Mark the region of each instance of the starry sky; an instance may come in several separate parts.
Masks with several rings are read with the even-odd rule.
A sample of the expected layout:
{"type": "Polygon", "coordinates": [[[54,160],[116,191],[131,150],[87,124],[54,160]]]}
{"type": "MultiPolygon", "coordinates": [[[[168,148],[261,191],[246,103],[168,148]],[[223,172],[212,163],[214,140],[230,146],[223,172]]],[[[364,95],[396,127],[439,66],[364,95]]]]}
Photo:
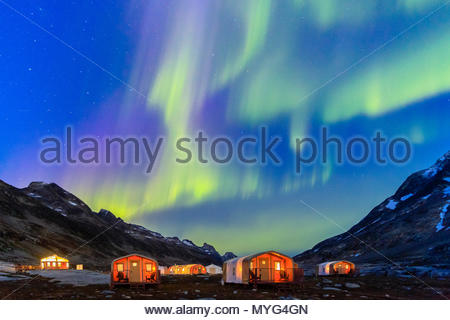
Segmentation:
{"type": "Polygon", "coordinates": [[[0,179],[19,187],[25,187],[32,181],[55,182],[81,198],[94,210],[105,208],[128,221],[141,224],[164,235],[190,239],[197,244],[210,243],[221,252],[230,251],[240,254],[269,249],[296,254],[353,225],[367,214],[371,208],[389,196],[410,173],[429,166],[450,148],[450,4],[439,0],[295,0],[273,1],[268,0],[226,1],[175,0],[85,1],[0,0],[0,179]],[[167,140],[150,175],[145,173],[145,164],[67,164],[43,165],[39,160],[43,137],[63,137],[66,126],[71,126],[76,137],[147,137],[152,141],[161,136],[167,140]],[[402,136],[412,142],[412,159],[404,164],[377,164],[372,157],[364,165],[338,164],[332,156],[326,163],[313,163],[297,176],[294,169],[295,137],[319,137],[322,126],[345,141],[358,135],[369,139],[379,130],[388,138],[402,136]],[[283,142],[277,149],[283,164],[245,165],[235,161],[225,165],[194,162],[183,165],[177,164],[174,143],[179,137],[194,137],[200,129],[210,137],[226,136],[233,140],[245,135],[257,135],[261,126],[267,126],[271,136],[280,136],[283,142]],[[304,203],[337,222],[340,227],[323,218],[304,203]]]}

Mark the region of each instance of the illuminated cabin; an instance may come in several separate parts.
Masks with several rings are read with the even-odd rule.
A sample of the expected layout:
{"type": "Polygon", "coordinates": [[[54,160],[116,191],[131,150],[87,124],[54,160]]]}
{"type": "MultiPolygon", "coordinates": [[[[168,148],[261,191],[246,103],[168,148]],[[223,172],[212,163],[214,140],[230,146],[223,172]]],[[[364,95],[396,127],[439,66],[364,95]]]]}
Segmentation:
{"type": "Polygon", "coordinates": [[[212,264],[210,265],[209,265],[205,267],[208,274],[212,274],[210,275],[217,274],[222,274],[222,268],[216,265],[212,264]]]}
{"type": "Polygon", "coordinates": [[[268,251],[242,257],[233,258],[224,262],[223,267],[223,283],[256,284],[266,284],[289,283],[300,281],[303,276],[303,269],[299,269],[290,257],[274,251],[268,251]]]}
{"type": "Polygon", "coordinates": [[[111,264],[111,277],[110,284],[111,288],[120,285],[139,285],[143,286],[155,284],[160,284],[160,279],[157,261],[151,258],[136,254],[132,254],[115,259],[111,264]]]}
{"type": "Polygon", "coordinates": [[[57,255],[54,255],[41,259],[41,269],[44,270],[46,269],[51,270],[64,270],[69,269],[69,260],[58,256],[57,255]]]}
{"type": "Polygon", "coordinates": [[[315,274],[319,276],[340,275],[351,275],[355,273],[355,264],[351,262],[342,260],[338,261],[332,261],[326,262],[316,265],[316,272],[315,274]]]}
{"type": "Polygon", "coordinates": [[[190,264],[186,265],[176,265],[172,266],[168,269],[170,274],[181,275],[189,275],[206,274],[206,269],[203,265],[199,264],[190,264]]]}

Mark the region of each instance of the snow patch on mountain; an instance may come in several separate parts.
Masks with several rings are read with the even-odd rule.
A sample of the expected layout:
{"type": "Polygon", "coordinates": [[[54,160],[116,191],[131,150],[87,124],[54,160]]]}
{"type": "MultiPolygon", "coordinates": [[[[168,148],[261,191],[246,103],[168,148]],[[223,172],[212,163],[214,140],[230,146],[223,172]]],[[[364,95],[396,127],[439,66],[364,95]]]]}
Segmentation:
{"type": "Polygon", "coordinates": [[[425,178],[429,178],[433,177],[438,173],[438,169],[436,167],[432,167],[428,169],[423,173],[423,175],[425,178]]]}
{"type": "Polygon", "coordinates": [[[398,203],[399,202],[391,199],[386,206],[387,209],[394,210],[396,209],[398,203]]]}
{"type": "Polygon", "coordinates": [[[415,194],[411,193],[402,197],[401,198],[401,199],[399,200],[404,201],[410,198],[415,194]]]}
{"type": "Polygon", "coordinates": [[[192,241],[185,239],[181,242],[184,244],[188,246],[195,247],[195,245],[192,241]]]}
{"type": "Polygon", "coordinates": [[[441,213],[440,214],[440,220],[438,224],[436,226],[436,232],[438,232],[442,230],[445,226],[444,225],[444,220],[449,207],[450,203],[447,203],[442,209],[441,213]]]}
{"type": "Polygon", "coordinates": [[[444,195],[450,195],[450,187],[448,187],[443,190],[444,195]]]}
{"type": "Polygon", "coordinates": [[[41,198],[41,196],[34,193],[27,193],[28,196],[35,198],[41,198]]]}

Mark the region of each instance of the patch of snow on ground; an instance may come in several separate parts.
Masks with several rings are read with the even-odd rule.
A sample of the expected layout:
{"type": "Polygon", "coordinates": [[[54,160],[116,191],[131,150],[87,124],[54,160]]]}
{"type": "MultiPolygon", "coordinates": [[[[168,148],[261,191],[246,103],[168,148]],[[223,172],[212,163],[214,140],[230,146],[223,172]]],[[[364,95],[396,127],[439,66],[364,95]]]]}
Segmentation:
{"type": "Polygon", "coordinates": [[[421,198],[424,200],[428,199],[431,195],[432,194],[428,194],[428,195],[421,198]]]}
{"type": "Polygon", "coordinates": [[[69,200],[69,204],[71,204],[73,206],[78,206],[78,204],[74,202],[70,201],[69,200]]]}
{"type": "Polygon", "coordinates": [[[408,199],[414,195],[411,193],[407,195],[406,195],[401,198],[401,201],[404,201],[408,199]]]}
{"type": "Polygon", "coordinates": [[[450,182],[450,177],[446,177],[442,179],[445,180],[443,181],[450,182]]]}
{"type": "Polygon", "coordinates": [[[14,277],[2,276],[0,276],[0,282],[5,281],[13,281],[22,280],[24,279],[14,277]]]}
{"type": "Polygon", "coordinates": [[[29,277],[22,275],[13,274],[9,273],[0,273],[0,282],[5,281],[15,281],[28,279],[29,277]]]}
{"type": "Polygon", "coordinates": [[[390,200],[388,204],[387,203],[386,208],[391,210],[395,210],[398,203],[398,202],[394,200],[390,200]]]}
{"type": "Polygon", "coordinates": [[[58,281],[62,284],[70,284],[76,286],[98,285],[109,284],[110,280],[110,275],[108,274],[85,270],[34,270],[29,272],[43,277],[53,279],[54,282],[58,281]]]}
{"type": "Polygon", "coordinates": [[[438,224],[436,226],[436,232],[438,232],[444,228],[444,221],[448,208],[450,204],[450,203],[447,203],[442,209],[441,213],[440,214],[440,220],[438,224]]]}

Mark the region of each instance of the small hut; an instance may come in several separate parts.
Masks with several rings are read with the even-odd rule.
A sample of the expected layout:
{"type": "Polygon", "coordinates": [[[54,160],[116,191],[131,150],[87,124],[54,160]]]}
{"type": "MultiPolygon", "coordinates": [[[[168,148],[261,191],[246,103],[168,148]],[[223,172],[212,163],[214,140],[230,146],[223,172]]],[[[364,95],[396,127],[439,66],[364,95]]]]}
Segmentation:
{"type": "Polygon", "coordinates": [[[158,269],[161,275],[168,275],[169,273],[169,268],[166,266],[159,266],[158,269]]]}
{"type": "Polygon", "coordinates": [[[206,274],[206,269],[203,265],[199,264],[190,264],[186,265],[176,265],[172,266],[168,269],[170,274],[181,275],[189,275],[206,274]]]}
{"type": "Polygon", "coordinates": [[[131,254],[115,259],[111,264],[111,277],[110,284],[112,288],[118,285],[140,285],[145,287],[147,285],[160,283],[160,278],[157,260],[137,254],[131,254]]]}
{"type": "Polygon", "coordinates": [[[64,270],[69,269],[69,260],[58,256],[57,255],[54,255],[41,259],[41,269],[44,270],[48,269],[49,270],[64,270]]]}
{"type": "Polygon", "coordinates": [[[340,261],[332,261],[324,262],[320,264],[316,265],[315,275],[319,276],[340,275],[351,275],[355,273],[355,264],[351,262],[343,260],[338,260],[340,261]]]}
{"type": "Polygon", "coordinates": [[[268,251],[228,260],[223,264],[223,283],[254,284],[268,284],[289,283],[293,283],[301,280],[303,276],[303,269],[299,269],[296,263],[294,263],[292,258],[274,251],[268,251]]]}
{"type": "Polygon", "coordinates": [[[208,274],[214,275],[215,274],[222,274],[222,268],[216,265],[212,264],[209,265],[205,267],[208,274]]]}

